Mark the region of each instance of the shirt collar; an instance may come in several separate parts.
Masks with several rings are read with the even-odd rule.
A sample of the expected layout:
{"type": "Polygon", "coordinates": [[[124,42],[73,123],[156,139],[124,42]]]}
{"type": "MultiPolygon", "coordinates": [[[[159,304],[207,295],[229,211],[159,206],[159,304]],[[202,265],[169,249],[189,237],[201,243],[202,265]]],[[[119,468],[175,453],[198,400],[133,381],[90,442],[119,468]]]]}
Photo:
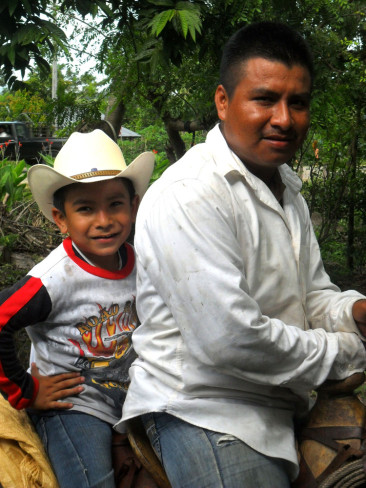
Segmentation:
{"type": "MultiPolygon", "coordinates": [[[[226,177],[231,171],[239,172],[246,180],[249,185],[256,191],[260,187],[262,187],[263,182],[249,171],[239,158],[229,147],[220,129],[219,124],[217,124],[207,135],[206,142],[210,148],[210,150],[218,168],[226,177]]],[[[286,164],[279,167],[278,176],[282,183],[280,192],[282,197],[285,187],[297,193],[301,190],[302,184],[301,180],[291,168],[286,164]]]]}

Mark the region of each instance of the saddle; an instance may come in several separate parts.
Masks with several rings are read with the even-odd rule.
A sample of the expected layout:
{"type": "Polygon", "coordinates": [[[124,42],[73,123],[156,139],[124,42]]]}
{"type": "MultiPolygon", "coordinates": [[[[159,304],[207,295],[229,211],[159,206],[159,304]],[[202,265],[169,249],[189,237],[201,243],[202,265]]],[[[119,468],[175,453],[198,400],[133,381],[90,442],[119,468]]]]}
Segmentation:
{"type": "Polygon", "coordinates": [[[113,465],[115,473],[116,488],[171,488],[170,484],[164,470],[151,445],[139,417],[128,421],[127,429],[128,431],[127,435],[123,434],[113,433],[112,450],[113,465]]]}
{"type": "Polygon", "coordinates": [[[327,381],[317,390],[317,399],[314,407],[311,411],[307,420],[297,435],[300,472],[296,481],[292,484],[292,488],[341,488],[366,487],[366,453],[364,443],[365,435],[366,408],[354,391],[364,383],[365,377],[364,373],[357,373],[342,381],[327,381]]]}
{"type": "MultiPolygon", "coordinates": [[[[342,381],[327,381],[317,390],[317,400],[306,421],[299,430],[297,435],[300,470],[299,477],[291,484],[292,488],[347,488],[366,487],[366,452],[364,442],[366,435],[366,407],[355,392],[365,381],[365,374],[357,373],[342,381]]],[[[128,439],[137,460],[152,477],[158,488],[172,488],[161,464],[150,444],[140,420],[136,418],[128,422],[128,439]]],[[[121,483],[117,488],[126,488],[121,483]]]]}

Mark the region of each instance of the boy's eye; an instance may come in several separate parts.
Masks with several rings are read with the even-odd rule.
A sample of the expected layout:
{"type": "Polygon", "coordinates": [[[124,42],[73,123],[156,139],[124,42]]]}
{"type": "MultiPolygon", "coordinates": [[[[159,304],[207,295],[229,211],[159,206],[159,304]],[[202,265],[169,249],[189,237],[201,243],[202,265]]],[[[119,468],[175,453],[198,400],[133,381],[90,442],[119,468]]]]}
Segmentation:
{"type": "Polygon", "coordinates": [[[111,204],[112,207],[119,206],[124,204],[124,201],[118,200],[117,201],[113,201],[111,204]]]}
{"type": "Polygon", "coordinates": [[[75,210],[78,212],[87,212],[91,210],[91,207],[87,206],[83,206],[79,207],[75,210]]]}

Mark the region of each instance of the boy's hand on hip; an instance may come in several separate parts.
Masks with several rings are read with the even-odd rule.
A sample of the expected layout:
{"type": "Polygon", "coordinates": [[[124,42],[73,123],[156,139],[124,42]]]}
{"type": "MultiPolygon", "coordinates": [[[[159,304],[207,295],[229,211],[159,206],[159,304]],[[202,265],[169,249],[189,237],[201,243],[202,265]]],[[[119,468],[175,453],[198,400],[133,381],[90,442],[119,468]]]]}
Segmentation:
{"type": "Polygon", "coordinates": [[[79,385],[86,380],[78,372],[64,373],[52,376],[44,376],[40,374],[38,368],[35,363],[31,363],[31,373],[33,377],[37,378],[39,385],[39,389],[36,397],[31,407],[38,410],[59,409],[68,409],[72,408],[73,404],[69,402],[63,402],[57,401],[63,398],[78,394],[85,389],[79,385]]]}

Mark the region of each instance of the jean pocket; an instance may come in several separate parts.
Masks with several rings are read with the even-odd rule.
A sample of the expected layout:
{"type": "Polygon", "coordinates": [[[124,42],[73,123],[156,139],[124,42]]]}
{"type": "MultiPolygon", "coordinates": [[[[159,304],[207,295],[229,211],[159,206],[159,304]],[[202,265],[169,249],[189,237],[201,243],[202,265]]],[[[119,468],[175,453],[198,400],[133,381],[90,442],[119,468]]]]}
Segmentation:
{"type": "Polygon", "coordinates": [[[241,442],[239,439],[232,435],[222,435],[221,437],[217,439],[216,444],[217,446],[230,445],[235,444],[241,442]]]}
{"type": "Polygon", "coordinates": [[[162,460],[160,444],[158,430],[157,432],[155,421],[155,415],[157,414],[152,413],[148,413],[141,416],[141,420],[144,426],[146,434],[152,446],[155,453],[162,463],[162,460]]]}

